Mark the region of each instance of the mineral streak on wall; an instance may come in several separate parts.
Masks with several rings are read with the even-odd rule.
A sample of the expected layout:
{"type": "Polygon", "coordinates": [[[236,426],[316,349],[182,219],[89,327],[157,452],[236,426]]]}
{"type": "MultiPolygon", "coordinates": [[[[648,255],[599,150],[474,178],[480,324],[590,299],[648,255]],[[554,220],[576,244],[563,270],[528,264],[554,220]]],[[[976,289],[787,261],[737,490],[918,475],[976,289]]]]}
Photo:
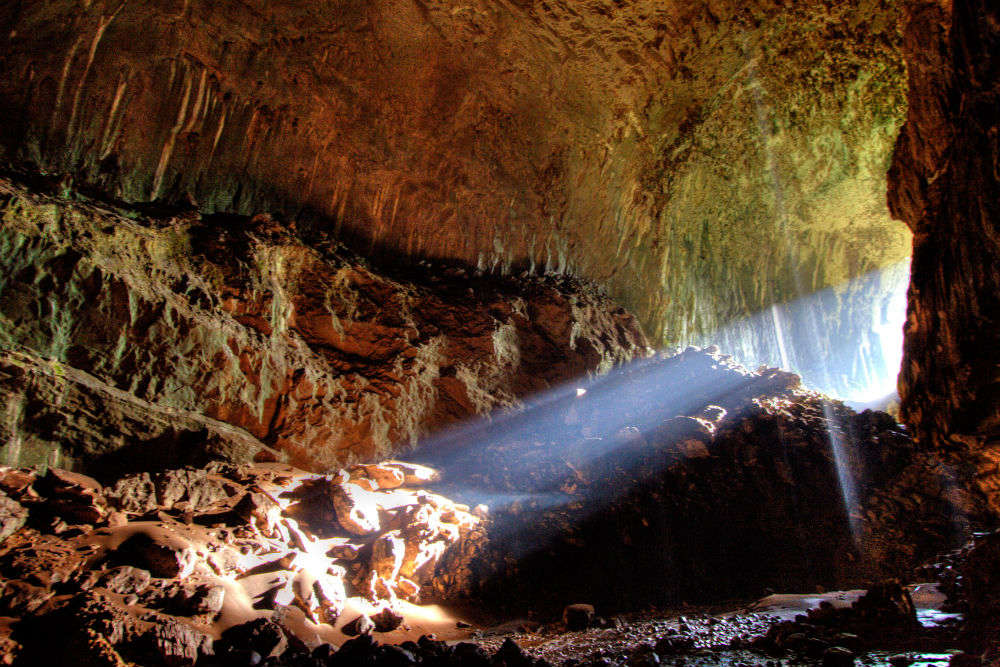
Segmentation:
{"type": "Polygon", "coordinates": [[[717,329],[722,325],[895,263],[909,255],[908,231],[887,215],[884,192],[891,146],[905,112],[904,71],[899,51],[902,2],[896,0],[777,2],[772,0],[543,2],[355,0],[329,2],[49,0],[0,7],[0,145],[5,160],[72,177],[73,182],[130,202],[194,202],[203,213],[274,213],[298,218],[300,228],[334,232],[366,253],[456,258],[486,268],[576,273],[607,285],[614,299],[637,314],[654,340],[671,345],[717,329]]]}

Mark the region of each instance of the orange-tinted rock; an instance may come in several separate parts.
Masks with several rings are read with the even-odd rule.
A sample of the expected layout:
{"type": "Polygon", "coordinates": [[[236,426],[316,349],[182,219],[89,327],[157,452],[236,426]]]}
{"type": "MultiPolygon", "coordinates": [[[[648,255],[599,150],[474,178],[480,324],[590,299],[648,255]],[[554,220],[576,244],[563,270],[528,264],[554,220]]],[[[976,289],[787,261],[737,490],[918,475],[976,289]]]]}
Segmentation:
{"type": "Polygon", "coordinates": [[[1000,68],[1000,10],[994,2],[975,0],[954,3],[920,2],[912,4],[904,46],[910,84],[908,117],[898,139],[890,175],[889,201],[892,211],[915,232],[903,362],[900,375],[901,416],[924,446],[959,456],[952,468],[960,476],[966,503],[1000,516],[1000,430],[1000,385],[996,371],[1000,360],[1000,246],[996,241],[1000,228],[1000,212],[995,205],[1000,197],[1000,128],[995,111],[1000,100],[997,74],[1000,68]]]}
{"type": "MultiPolygon", "coordinates": [[[[520,398],[570,377],[610,367],[645,351],[645,339],[634,319],[621,312],[594,286],[563,278],[518,278],[455,272],[450,265],[381,271],[340,247],[324,243],[315,248],[292,228],[263,216],[234,225],[220,219],[124,217],[109,208],[34,195],[8,181],[0,181],[6,208],[0,228],[0,242],[22,250],[0,256],[0,263],[14,278],[5,285],[0,312],[19,351],[0,351],[0,399],[26,407],[4,413],[2,428],[20,443],[16,455],[28,463],[48,461],[56,448],[78,467],[109,474],[204,464],[219,457],[239,461],[288,459],[303,467],[328,470],[344,464],[384,458],[412,444],[420,434],[479,413],[516,404],[520,398]],[[462,401],[437,387],[441,377],[466,386],[462,401]],[[37,317],[40,308],[58,311],[56,319],[37,317]],[[525,310],[544,304],[544,313],[530,318],[525,310]]],[[[138,484],[125,502],[135,511],[150,507],[151,498],[138,484]]],[[[158,505],[180,502],[167,485],[156,488],[158,505]]],[[[210,502],[220,494],[208,481],[194,502],[210,502]]]]}
{"type": "Polygon", "coordinates": [[[338,521],[344,529],[357,535],[367,535],[380,530],[380,524],[379,512],[375,494],[351,483],[346,483],[332,486],[330,490],[338,521]]]}

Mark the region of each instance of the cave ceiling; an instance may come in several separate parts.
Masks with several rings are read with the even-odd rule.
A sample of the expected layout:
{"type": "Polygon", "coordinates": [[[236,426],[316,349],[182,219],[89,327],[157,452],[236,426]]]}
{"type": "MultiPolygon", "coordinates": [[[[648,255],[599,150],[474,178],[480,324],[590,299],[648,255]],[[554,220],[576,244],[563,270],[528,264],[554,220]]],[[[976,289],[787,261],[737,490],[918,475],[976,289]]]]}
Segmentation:
{"type": "Polygon", "coordinates": [[[906,112],[904,68],[900,54],[902,1],[743,2],[396,0],[318,2],[207,0],[133,2],[90,0],[6,4],[0,12],[5,44],[0,54],[0,109],[8,120],[0,131],[4,162],[67,177],[67,183],[125,202],[194,205],[204,213],[273,214],[296,221],[303,234],[333,234],[367,254],[390,259],[445,258],[500,271],[568,272],[597,281],[640,318],[654,342],[681,343],[727,322],[898,262],[909,255],[909,231],[888,216],[884,182],[894,140],[906,112]]]}

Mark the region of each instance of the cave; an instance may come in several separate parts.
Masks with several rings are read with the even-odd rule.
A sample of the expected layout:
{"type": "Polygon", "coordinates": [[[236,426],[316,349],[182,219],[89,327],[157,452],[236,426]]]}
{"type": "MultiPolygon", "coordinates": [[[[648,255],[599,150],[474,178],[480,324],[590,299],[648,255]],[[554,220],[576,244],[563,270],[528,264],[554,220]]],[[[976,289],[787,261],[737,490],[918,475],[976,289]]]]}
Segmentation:
{"type": "Polygon", "coordinates": [[[1000,665],[1000,113],[1000,7],[990,0],[472,0],[11,0],[0,5],[0,664],[11,665],[634,667],[1000,665]]]}

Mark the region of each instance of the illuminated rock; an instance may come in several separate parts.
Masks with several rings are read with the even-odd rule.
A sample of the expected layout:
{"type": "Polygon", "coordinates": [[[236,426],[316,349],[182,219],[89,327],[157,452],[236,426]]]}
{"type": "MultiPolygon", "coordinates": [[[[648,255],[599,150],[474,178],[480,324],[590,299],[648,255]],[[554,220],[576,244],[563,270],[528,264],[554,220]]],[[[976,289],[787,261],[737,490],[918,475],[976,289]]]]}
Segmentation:
{"type": "Polygon", "coordinates": [[[27,511],[16,501],[8,497],[4,492],[0,491],[0,543],[23,526],[27,518],[27,511]]]}
{"type": "MultiPolygon", "coordinates": [[[[515,405],[523,396],[577,375],[606,368],[646,352],[646,340],[634,318],[622,312],[595,286],[568,278],[454,274],[449,264],[390,275],[337,245],[313,247],[289,226],[262,215],[235,226],[218,218],[125,216],[108,204],[73,202],[35,193],[1,179],[0,272],[7,276],[0,304],[6,342],[0,352],[0,401],[29,407],[0,415],[3,456],[14,463],[46,463],[65,456],[81,469],[116,476],[224,459],[241,462],[288,460],[303,468],[323,470],[395,455],[418,435],[477,414],[515,405]],[[28,279],[27,265],[48,277],[28,279]],[[51,306],[58,314],[39,318],[51,306]]],[[[434,474],[410,466],[410,483],[421,484],[434,474]]]]}
{"type": "Polygon", "coordinates": [[[371,564],[371,569],[381,577],[389,581],[395,581],[398,576],[403,563],[406,550],[406,545],[400,531],[391,531],[381,535],[374,543],[371,564]]]}
{"type": "Polygon", "coordinates": [[[392,467],[380,464],[375,465],[369,465],[362,468],[364,474],[376,483],[378,489],[392,489],[397,488],[403,485],[406,479],[403,472],[392,467]]]}
{"type": "Polygon", "coordinates": [[[331,493],[338,521],[344,529],[358,535],[367,535],[378,531],[381,525],[378,506],[374,494],[352,483],[346,483],[332,486],[331,493]]]}

